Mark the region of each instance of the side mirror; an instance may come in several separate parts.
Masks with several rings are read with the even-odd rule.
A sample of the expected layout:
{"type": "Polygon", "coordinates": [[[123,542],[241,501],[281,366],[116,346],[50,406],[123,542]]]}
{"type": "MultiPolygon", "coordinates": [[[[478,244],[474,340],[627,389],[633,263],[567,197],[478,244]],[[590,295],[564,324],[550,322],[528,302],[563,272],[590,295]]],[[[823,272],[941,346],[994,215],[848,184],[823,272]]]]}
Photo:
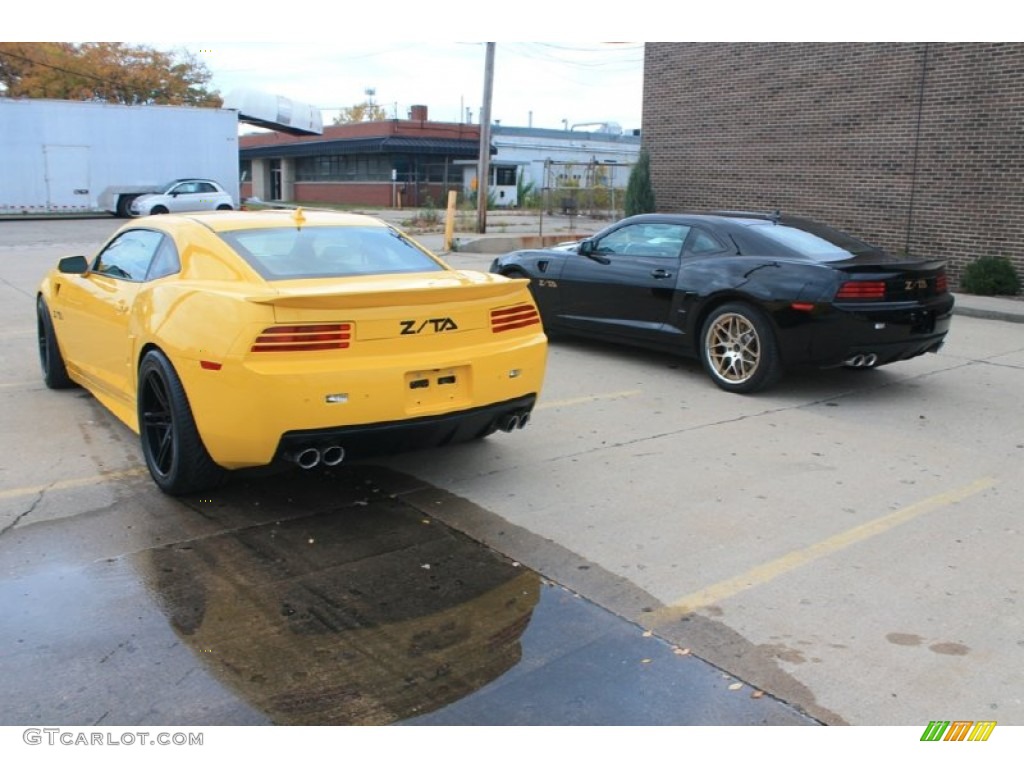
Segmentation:
{"type": "Polygon", "coordinates": [[[582,255],[602,265],[607,265],[611,264],[611,260],[606,257],[599,254],[597,245],[594,240],[588,239],[581,240],[577,252],[582,255]]]}
{"type": "Polygon", "coordinates": [[[73,256],[60,259],[58,263],[58,272],[66,274],[82,274],[88,271],[88,260],[83,256],[73,256]]]}

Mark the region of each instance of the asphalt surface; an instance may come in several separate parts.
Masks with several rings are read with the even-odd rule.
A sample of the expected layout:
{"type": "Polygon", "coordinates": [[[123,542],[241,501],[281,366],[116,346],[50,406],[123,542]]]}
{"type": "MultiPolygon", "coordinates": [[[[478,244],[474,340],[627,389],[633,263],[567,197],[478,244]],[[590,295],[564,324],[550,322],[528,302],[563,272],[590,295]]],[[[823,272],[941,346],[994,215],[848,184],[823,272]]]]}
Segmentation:
{"type": "Polygon", "coordinates": [[[5,532],[0,549],[0,602],[6,618],[0,626],[0,668],[5,690],[0,716],[3,725],[151,726],[170,725],[814,725],[813,719],[482,545],[420,511],[465,503],[412,478],[365,466],[239,482],[205,497],[173,501],[155,496],[146,476],[131,477],[104,516],[121,518],[148,540],[145,546],[101,543],[88,521],[25,526],[5,532]]]}
{"type": "MultiPolygon", "coordinates": [[[[40,392],[40,409],[19,383],[22,367],[37,376],[19,322],[30,315],[13,309],[6,354],[13,379],[6,393],[12,424],[60,435],[66,424],[78,424],[86,445],[70,433],[48,448],[44,460],[9,466],[10,484],[32,489],[39,471],[39,493],[9,498],[19,517],[0,526],[0,603],[12,620],[0,626],[2,645],[12,650],[0,664],[8,695],[0,722],[102,724],[193,722],[228,724],[367,722],[426,724],[814,724],[815,719],[755,688],[743,669],[701,661],[700,655],[586,599],[582,590],[543,567],[533,571],[496,553],[517,551],[504,545],[491,549],[460,537],[458,520],[476,520],[494,543],[519,537],[514,546],[579,573],[597,573],[598,567],[555,549],[545,537],[495,521],[491,512],[419,479],[346,467],[344,483],[285,482],[293,497],[274,496],[279,484],[256,479],[214,499],[193,499],[183,505],[158,496],[145,477],[120,465],[137,463],[134,440],[84,394],[54,407],[54,393],[40,392]],[[335,681],[317,659],[324,648],[308,642],[326,636],[342,647],[351,675],[335,681]],[[104,473],[128,472],[107,487],[64,487],[52,477],[73,478],[88,470],[86,451],[104,473]],[[357,594],[326,602],[321,597],[358,581],[393,586],[385,602],[368,603],[357,594]],[[397,638],[435,665],[403,667],[379,651],[397,638]],[[482,655],[461,629],[480,620],[495,623],[482,655]],[[427,613],[438,619],[429,628],[419,623],[435,591],[446,598],[427,613]],[[239,623],[234,605],[249,605],[257,619],[239,623]],[[303,711],[302,702],[316,702],[319,720],[303,711]],[[337,494],[338,486],[365,490],[364,494],[337,494]],[[382,706],[380,692],[398,691],[382,706]],[[452,564],[477,564],[471,573],[452,564]]],[[[494,253],[512,249],[514,222],[484,237],[458,233],[460,248],[444,255],[453,266],[486,269],[494,253]]],[[[957,295],[957,314],[999,321],[1024,322],[1024,301],[957,295]]],[[[867,398],[859,418],[896,423],[884,401],[867,398]]],[[[416,235],[425,245],[442,252],[442,236],[430,232],[416,235]]],[[[911,647],[912,635],[902,631],[887,640],[896,648],[911,647]]],[[[635,590],[626,597],[643,612],[650,596],[635,590]]],[[[581,221],[563,223],[566,239],[581,232],[581,221]]],[[[567,365],[575,365],[577,349],[562,348],[567,365]]],[[[691,396],[693,413],[700,411],[701,388],[691,396]]],[[[498,442],[497,459],[516,442],[498,442]]],[[[500,476],[485,485],[500,495],[500,476]]],[[[623,580],[603,579],[623,592],[623,580]]],[[[942,652],[961,650],[941,642],[942,652]]],[[[453,468],[461,452],[451,451],[453,468]]]]}

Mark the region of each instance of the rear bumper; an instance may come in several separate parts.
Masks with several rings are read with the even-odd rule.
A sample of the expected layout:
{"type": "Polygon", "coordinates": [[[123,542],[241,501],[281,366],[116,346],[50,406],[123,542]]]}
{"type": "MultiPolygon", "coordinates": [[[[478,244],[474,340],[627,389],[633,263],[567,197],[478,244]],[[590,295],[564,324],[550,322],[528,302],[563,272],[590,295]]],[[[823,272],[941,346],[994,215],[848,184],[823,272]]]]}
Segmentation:
{"type": "Polygon", "coordinates": [[[481,437],[500,429],[507,431],[524,427],[536,402],[536,396],[532,394],[503,402],[453,413],[388,422],[321,429],[289,431],[282,436],[275,455],[275,461],[296,461],[303,452],[309,450],[324,451],[332,447],[340,447],[346,460],[411,451],[463,442],[481,437]]]}
{"type": "Polygon", "coordinates": [[[953,303],[953,296],[946,295],[939,300],[912,307],[880,309],[857,308],[853,310],[838,306],[824,321],[816,324],[810,344],[810,363],[822,367],[834,367],[843,365],[858,355],[872,356],[874,366],[912,358],[930,352],[936,352],[943,344],[951,323],[953,303]]]}
{"type": "Polygon", "coordinates": [[[266,465],[301,446],[323,447],[339,444],[350,457],[417,448],[474,438],[492,428],[492,421],[515,412],[528,413],[542,388],[546,359],[546,337],[537,333],[446,353],[438,350],[415,355],[391,356],[338,357],[336,361],[301,360],[225,363],[220,370],[205,370],[196,362],[176,363],[190,401],[200,435],[213,461],[229,470],[266,465]]]}

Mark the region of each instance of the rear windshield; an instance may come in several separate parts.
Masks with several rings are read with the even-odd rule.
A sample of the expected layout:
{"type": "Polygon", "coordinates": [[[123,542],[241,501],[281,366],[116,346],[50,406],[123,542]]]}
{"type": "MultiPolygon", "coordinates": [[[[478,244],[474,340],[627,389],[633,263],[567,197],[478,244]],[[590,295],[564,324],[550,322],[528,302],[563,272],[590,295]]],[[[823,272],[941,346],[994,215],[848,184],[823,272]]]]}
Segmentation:
{"type": "Polygon", "coordinates": [[[850,259],[859,255],[881,255],[881,250],[837,230],[809,222],[801,222],[799,226],[758,221],[751,223],[751,230],[800,255],[818,261],[834,261],[850,259]]]}
{"type": "Polygon", "coordinates": [[[445,267],[394,229],[379,227],[315,227],[299,228],[289,226],[270,229],[239,230],[219,233],[221,237],[266,280],[279,280],[326,277],[339,277],[443,271],[445,267]]]}

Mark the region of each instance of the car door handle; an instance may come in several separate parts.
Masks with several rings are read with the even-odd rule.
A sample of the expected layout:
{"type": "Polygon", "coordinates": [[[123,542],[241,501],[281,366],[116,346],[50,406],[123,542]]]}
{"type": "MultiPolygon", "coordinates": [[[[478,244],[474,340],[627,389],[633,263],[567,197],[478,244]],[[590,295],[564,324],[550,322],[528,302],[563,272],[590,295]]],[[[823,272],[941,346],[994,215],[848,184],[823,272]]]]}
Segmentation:
{"type": "Polygon", "coordinates": [[[672,273],[666,270],[658,268],[652,271],[650,275],[656,279],[665,279],[670,278],[674,275],[672,273]]]}

